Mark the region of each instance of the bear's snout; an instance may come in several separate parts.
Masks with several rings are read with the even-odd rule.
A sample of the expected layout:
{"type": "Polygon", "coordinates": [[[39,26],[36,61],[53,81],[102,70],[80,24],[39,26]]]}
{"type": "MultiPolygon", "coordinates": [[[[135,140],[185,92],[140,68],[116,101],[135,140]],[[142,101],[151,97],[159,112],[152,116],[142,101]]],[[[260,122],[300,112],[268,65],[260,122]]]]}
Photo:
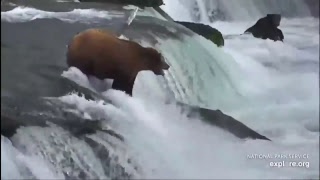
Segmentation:
{"type": "Polygon", "coordinates": [[[170,68],[169,64],[164,61],[162,61],[162,69],[164,70],[168,70],[170,68]]]}
{"type": "Polygon", "coordinates": [[[161,56],[162,69],[164,70],[168,70],[170,67],[166,62],[164,56],[161,56]]]}
{"type": "Polygon", "coordinates": [[[170,67],[167,63],[163,61],[162,66],[163,71],[164,70],[168,70],[170,67]]]}

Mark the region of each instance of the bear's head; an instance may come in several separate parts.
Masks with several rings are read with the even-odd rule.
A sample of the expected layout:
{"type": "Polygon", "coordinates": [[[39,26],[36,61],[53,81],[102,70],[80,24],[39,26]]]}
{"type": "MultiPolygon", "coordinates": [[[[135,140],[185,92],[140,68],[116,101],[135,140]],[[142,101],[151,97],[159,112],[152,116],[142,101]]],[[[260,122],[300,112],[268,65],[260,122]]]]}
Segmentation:
{"type": "Polygon", "coordinates": [[[147,47],[149,48],[144,48],[143,57],[144,62],[146,65],[145,69],[143,70],[150,70],[154,72],[154,74],[159,75],[164,75],[164,70],[168,70],[170,66],[166,63],[164,58],[161,53],[160,53],[156,50],[153,48],[151,48],[147,47]]]}
{"type": "Polygon", "coordinates": [[[280,25],[281,19],[281,15],[279,14],[267,14],[266,18],[269,20],[274,27],[278,27],[280,25]]]}

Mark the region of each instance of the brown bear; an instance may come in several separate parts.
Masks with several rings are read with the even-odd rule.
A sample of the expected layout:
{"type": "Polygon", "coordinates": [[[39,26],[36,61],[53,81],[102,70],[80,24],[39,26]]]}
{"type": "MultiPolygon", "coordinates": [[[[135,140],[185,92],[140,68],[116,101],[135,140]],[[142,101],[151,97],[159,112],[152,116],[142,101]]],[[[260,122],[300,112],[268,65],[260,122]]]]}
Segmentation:
{"type": "Polygon", "coordinates": [[[164,75],[164,70],[168,70],[169,66],[164,60],[163,56],[155,49],[147,47],[143,47],[139,44],[135,42],[121,39],[119,39],[116,35],[109,31],[101,29],[89,29],[75,35],[68,46],[67,57],[67,63],[69,67],[72,66],[76,67],[82,71],[85,75],[92,75],[102,80],[107,78],[114,80],[112,86],[113,89],[124,91],[131,96],[134,82],[138,73],[144,70],[151,70],[157,75],[164,75]]]}

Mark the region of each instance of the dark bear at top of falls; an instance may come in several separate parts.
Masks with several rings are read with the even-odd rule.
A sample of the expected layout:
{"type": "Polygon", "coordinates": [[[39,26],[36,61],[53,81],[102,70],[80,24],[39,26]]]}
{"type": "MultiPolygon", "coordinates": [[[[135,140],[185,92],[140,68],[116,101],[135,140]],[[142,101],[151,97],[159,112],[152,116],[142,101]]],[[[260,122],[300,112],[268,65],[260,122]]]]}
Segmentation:
{"type": "Polygon", "coordinates": [[[180,24],[191,30],[196,33],[202,36],[211,41],[219,47],[222,46],[224,46],[224,39],[222,33],[216,29],[208,25],[198,23],[188,22],[175,21],[175,22],[180,24]]]}
{"type": "Polygon", "coordinates": [[[283,41],[284,37],[282,32],[278,27],[280,24],[281,19],[281,15],[279,14],[266,14],[268,15],[264,17],[259,19],[254,25],[246,30],[245,33],[251,33],[254,37],[264,39],[270,39],[276,41],[283,41]]]}
{"type": "Polygon", "coordinates": [[[164,60],[164,57],[158,51],[153,48],[148,47],[144,47],[133,41],[131,41],[120,39],[114,34],[106,30],[100,29],[89,29],[75,35],[68,46],[67,57],[67,63],[69,67],[73,66],[81,70],[85,75],[92,75],[102,80],[105,79],[113,79],[112,88],[118,90],[125,91],[127,94],[132,95],[132,90],[137,74],[141,71],[148,70],[152,71],[155,75],[164,75],[164,70],[168,70],[169,66],[164,60]]]}
{"type": "Polygon", "coordinates": [[[158,7],[164,4],[163,1],[164,0],[80,0],[80,2],[99,2],[112,3],[116,4],[133,5],[138,6],[142,8],[147,7],[158,7]]]}

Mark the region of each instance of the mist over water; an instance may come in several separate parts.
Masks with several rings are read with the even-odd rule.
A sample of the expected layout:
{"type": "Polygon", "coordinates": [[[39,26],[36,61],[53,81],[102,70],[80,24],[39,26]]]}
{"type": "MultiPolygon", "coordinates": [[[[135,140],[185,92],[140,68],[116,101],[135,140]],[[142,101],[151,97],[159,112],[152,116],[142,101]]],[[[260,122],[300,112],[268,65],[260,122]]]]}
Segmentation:
{"type": "MultiPolygon", "coordinates": [[[[267,14],[271,14],[275,13],[280,14],[284,17],[308,17],[317,13],[315,12],[320,10],[313,7],[319,2],[312,0],[284,0],[280,1],[274,0],[263,0],[259,1],[251,0],[232,0],[228,1],[220,0],[190,0],[186,1],[180,0],[181,3],[180,6],[183,6],[188,9],[190,13],[195,15],[200,16],[200,20],[204,22],[208,22],[208,16],[212,15],[224,20],[231,21],[256,20],[263,16],[267,14]],[[197,10],[200,12],[193,12],[197,10]]],[[[192,17],[193,20],[198,18],[192,17]]]]}
{"type": "MultiPolygon", "coordinates": [[[[88,118],[99,117],[109,117],[108,125],[125,137],[124,150],[114,149],[114,153],[124,157],[128,156],[143,168],[138,171],[131,170],[140,178],[193,178],[197,179],[222,178],[259,178],[263,179],[274,178],[319,178],[319,76],[319,20],[312,17],[306,17],[304,6],[300,1],[281,2],[277,1],[264,2],[248,1],[231,1],[214,1],[224,7],[223,12],[231,17],[232,21],[216,21],[211,24],[206,16],[200,21],[214,27],[221,31],[225,38],[225,46],[219,49],[211,42],[199,36],[193,37],[185,37],[183,41],[158,39],[157,48],[163,53],[171,67],[163,79],[149,72],[139,73],[134,88],[132,98],[122,92],[113,90],[102,91],[102,95],[111,100],[113,104],[106,104],[101,101],[92,101],[73,93],[57,98],[62,102],[73,105],[88,118]],[[167,104],[167,99],[174,99],[188,103],[221,110],[241,121],[253,129],[271,138],[273,142],[254,140],[243,141],[220,129],[204,124],[198,117],[191,118],[182,112],[180,108],[174,104],[167,104]],[[297,12],[297,17],[282,18],[281,25],[285,38],[284,43],[257,39],[247,35],[239,35],[268,11],[277,11],[272,7],[285,7],[300,7],[296,10],[288,8],[287,12],[291,17],[297,12]],[[307,154],[309,158],[295,159],[281,159],[277,158],[263,159],[251,159],[247,156],[254,154],[280,154],[284,155],[293,154],[302,155],[307,154]],[[270,167],[270,161],[283,161],[309,162],[309,167],[274,167],[270,167]]],[[[21,130],[14,138],[26,151],[14,150],[11,144],[2,137],[1,142],[1,163],[11,168],[1,169],[3,178],[17,178],[28,177],[20,166],[29,168],[37,178],[53,178],[61,177],[61,168],[85,168],[90,177],[109,178],[103,175],[101,165],[83,141],[72,138],[66,138],[62,129],[41,130],[31,127],[26,130],[21,130]],[[36,156],[37,148],[54,157],[55,167],[49,165],[48,159],[36,156]],[[69,156],[76,157],[75,167],[64,166],[63,160],[69,156]],[[62,135],[53,137],[46,135],[46,131],[62,135]],[[34,166],[44,168],[34,170],[34,166]],[[35,145],[34,139],[41,143],[35,145]],[[24,162],[32,162],[36,164],[28,164],[24,162]],[[70,151],[71,155],[63,154],[70,151]]],[[[76,68],[68,68],[60,75],[91,89],[98,87],[110,87],[110,80],[100,81],[92,77],[88,78],[76,68]]],[[[194,21],[190,12],[191,1],[184,3],[178,3],[179,1],[165,0],[165,6],[161,7],[175,20],[194,21]]],[[[87,18],[96,18],[101,12],[80,10],[75,13],[85,14],[87,18]]],[[[197,0],[202,16],[207,12],[203,8],[208,7],[205,1],[197,0]]],[[[37,16],[42,16],[44,12],[28,9],[37,16]]],[[[0,15],[9,15],[4,21],[17,16],[3,13],[0,15]]],[[[68,13],[60,15],[58,17],[70,17],[68,13]]],[[[50,18],[56,17],[55,13],[50,14],[50,18]]],[[[146,42],[141,42],[145,46],[151,46],[146,42]]],[[[93,137],[99,139],[98,135],[93,137]]]]}

